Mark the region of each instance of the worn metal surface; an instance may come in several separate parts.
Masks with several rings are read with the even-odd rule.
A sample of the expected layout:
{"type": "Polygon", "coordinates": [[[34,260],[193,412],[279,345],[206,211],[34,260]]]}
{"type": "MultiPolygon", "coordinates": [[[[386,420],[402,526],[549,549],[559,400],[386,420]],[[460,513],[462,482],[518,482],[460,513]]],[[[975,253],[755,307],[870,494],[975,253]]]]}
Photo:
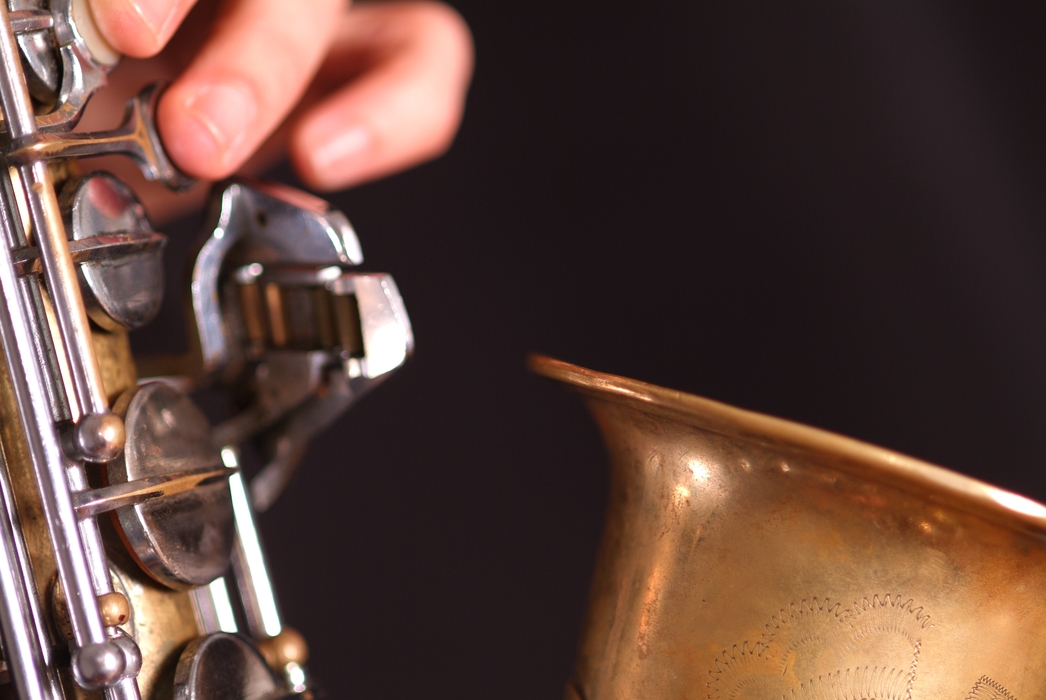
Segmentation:
{"type": "Polygon", "coordinates": [[[581,390],[605,437],[613,470],[608,515],[574,677],[565,697],[592,700],[647,698],[775,699],[896,698],[925,700],[1038,699],[1046,696],[1046,506],[902,455],[833,434],[623,378],[593,372],[545,358],[533,358],[532,368],[581,390]]]}
{"type": "Polygon", "coordinates": [[[164,87],[164,83],[153,83],[143,88],[140,94],[126,102],[124,121],[121,126],[111,131],[84,133],[45,133],[7,153],[9,162],[16,163],[121,154],[133,159],[146,179],[163,183],[172,189],[186,189],[195,182],[179,171],[167,157],[155,126],[155,115],[159,99],[164,87]]]}
{"type": "Polygon", "coordinates": [[[162,697],[170,693],[171,676],[180,652],[188,642],[199,634],[190,591],[175,591],[147,577],[127,553],[112,548],[111,565],[122,584],[121,588],[128,598],[132,612],[132,624],[125,626],[133,635],[142,653],[143,664],[137,680],[143,698],[162,697]]]}
{"type": "Polygon", "coordinates": [[[174,700],[273,700],[287,696],[286,691],[281,691],[280,684],[258,651],[239,637],[223,633],[216,633],[198,639],[188,645],[179,661],[174,682],[174,700]]]}
{"type": "Polygon", "coordinates": [[[166,475],[182,476],[187,472],[207,473],[212,477],[194,485],[192,489],[155,499],[144,500],[115,510],[123,536],[142,567],[160,582],[177,589],[208,584],[229,569],[234,533],[232,503],[227,478],[213,476],[213,472],[224,470],[219,452],[206,419],[189,398],[163,383],[154,382],[141,385],[127,405],[125,418],[128,430],[127,447],[123,456],[108,465],[109,483],[115,486],[166,475]]]}
{"type": "Polygon", "coordinates": [[[358,238],[344,214],[331,208],[323,201],[283,186],[233,180],[214,190],[205,220],[204,230],[214,232],[203,242],[192,270],[191,285],[191,302],[195,318],[189,329],[199,346],[199,362],[205,372],[212,372],[228,363],[235,353],[222,313],[219,290],[220,273],[226,261],[236,265],[277,263],[287,265],[358,265],[363,259],[358,238]],[[295,231],[294,237],[287,237],[286,231],[295,231]]]}
{"type": "Polygon", "coordinates": [[[67,182],[62,189],[60,203],[67,230],[74,241],[85,242],[118,234],[136,238],[141,242],[138,251],[126,246],[111,246],[109,255],[98,255],[79,264],[78,274],[88,314],[95,323],[109,330],[140,328],[154,318],[162,303],[164,282],[162,258],[164,239],[157,237],[146,217],[144,209],[130,188],[109,173],[96,172],[67,182]]]}
{"type": "MultiPolygon", "coordinates": [[[[130,700],[171,698],[181,652],[202,635],[246,629],[256,637],[205,637],[187,652],[191,697],[308,697],[307,646],[280,621],[250,505],[248,486],[234,466],[238,441],[273,439],[268,497],[275,498],[311,436],[408,357],[414,340],[396,287],[386,275],[342,272],[341,267],[363,261],[358,242],[344,215],[311,196],[277,185],[228,183],[217,193],[204,252],[194,269],[214,296],[207,329],[235,342],[225,365],[202,373],[188,361],[169,382],[141,384],[126,332],[150,321],[161,303],[163,236],[154,232],[133,192],[108,173],[81,174],[75,159],[117,153],[132,156],[147,178],[178,188],[190,182],[166,159],[155,128],[156,84],[129,102],[124,125],[107,132],[71,133],[89,96],[102,87],[119,57],[98,32],[85,0],[9,0],[0,4],[0,198],[0,644],[0,696],[32,700],[130,700]],[[261,269],[262,262],[273,270],[304,263],[318,267],[306,285],[282,290],[275,280],[265,280],[267,297],[287,314],[273,314],[273,347],[241,348],[237,316],[222,317],[237,304],[221,300],[231,268],[261,269]],[[198,386],[218,381],[238,397],[237,406],[264,405],[263,421],[231,442],[217,443],[208,421],[179,387],[198,386]],[[280,363],[269,351],[299,351],[308,372],[285,386],[252,382],[280,363]],[[257,651],[257,642],[267,642],[275,673],[257,651]],[[242,598],[237,606],[230,597],[230,581],[242,598]],[[251,395],[269,390],[274,395],[256,402],[251,395]],[[329,267],[340,287],[329,287],[329,267]],[[236,567],[229,567],[236,542],[236,567]]],[[[188,359],[206,354],[195,347],[188,359]]]]}

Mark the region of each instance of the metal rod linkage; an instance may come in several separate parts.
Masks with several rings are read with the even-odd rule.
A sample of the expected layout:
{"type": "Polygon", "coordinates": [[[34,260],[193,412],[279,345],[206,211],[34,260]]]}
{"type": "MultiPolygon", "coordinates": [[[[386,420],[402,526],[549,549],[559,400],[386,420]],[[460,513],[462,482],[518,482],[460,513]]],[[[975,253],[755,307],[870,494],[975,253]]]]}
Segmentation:
{"type": "MultiPolygon", "coordinates": [[[[68,462],[61,449],[48,398],[48,394],[29,329],[44,322],[27,310],[7,240],[0,247],[0,290],[6,303],[0,304],[0,335],[59,574],[65,592],[75,641],[72,664],[77,682],[85,688],[107,688],[110,698],[138,698],[137,684],[120,681],[127,662],[119,645],[109,638],[98,608],[97,594],[111,591],[108,566],[94,519],[79,520],[74,512],[68,479],[85,482],[82,465],[68,462]]],[[[31,162],[17,168],[58,322],[62,353],[70,370],[79,427],[73,441],[88,456],[105,458],[116,438],[122,448],[122,421],[118,427],[112,424],[91,342],[90,331],[47,163],[31,162]]],[[[0,2],[0,102],[12,147],[36,134],[36,122],[22,69],[21,61],[6,3],[0,2]]],[[[24,667],[18,670],[38,695],[45,693],[38,670],[32,668],[34,656],[8,653],[7,663],[24,667]]],[[[26,630],[24,619],[7,621],[26,630]]],[[[18,639],[5,632],[5,644],[18,639]]],[[[5,607],[9,600],[6,585],[3,594],[5,607]]]]}
{"type": "Polygon", "coordinates": [[[233,569],[243,605],[249,631],[255,639],[264,639],[277,636],[283,628],[266,561],[254,519],[246,486],[239,469],[239,456],[236,447],[228,446],[221,450],[222,460],[226,467],[238,470],[229,479],[236,531],[236,538],[233,553],[233,569]]]}

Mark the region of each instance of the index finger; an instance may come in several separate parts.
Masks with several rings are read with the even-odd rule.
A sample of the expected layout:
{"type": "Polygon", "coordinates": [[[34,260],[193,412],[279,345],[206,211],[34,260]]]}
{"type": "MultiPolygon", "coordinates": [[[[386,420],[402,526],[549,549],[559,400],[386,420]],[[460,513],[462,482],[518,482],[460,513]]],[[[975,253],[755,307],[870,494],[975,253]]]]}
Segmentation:
{"type": "Polygon", "coordinates": [[[274,130],[300,99],[329,46],[337,18],[345,4],[343,0],[311,0],[307,5],[279,0],[229,0],[216,21],[210,37],[185,72],[165,91],[158,108],[158,129],[170,156],[185,173],[207,179],[219,179],[235,171],[274,130]]]}

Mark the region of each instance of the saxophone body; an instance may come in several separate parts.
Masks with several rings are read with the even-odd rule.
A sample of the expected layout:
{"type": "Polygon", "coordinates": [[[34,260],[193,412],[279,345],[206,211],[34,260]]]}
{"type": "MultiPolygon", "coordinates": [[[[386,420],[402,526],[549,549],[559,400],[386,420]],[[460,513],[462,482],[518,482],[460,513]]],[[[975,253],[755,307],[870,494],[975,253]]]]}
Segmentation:
{"type": "Polygon", "coordinates": [[[621,377],[600,373],[537,356],[530,367],[581,392],[602,433],[612,465],[607,514],[573,677],[566,690],[566,700],[618,700],[648,698],[875,700],[1037,700],[1046,697],[1046,505],[903,455],[834,434],[621,377]]]}
{"type": "Polygon", "coordinates": [[[127,333],[153,319],[162,303],[164,235],[154,230],[132,190],[110,173],[83,170],[78,159],[111,154],[130,156],[148,178],[180,190],[192,183],[167,160],[152,120],[161,86],[149,86],[129,102],[123,124],[108,132],[74,132],[80,114],[118,59],[100,40],[82,0],[8,0],[0,5],[0,141],[4,160],[0,180],[0,522],[0,696],[28,700],[74,698],[206,700],[210,698],[260,700],[312,696],[305,641],[281,619],[254,517],[278,497],[302,459],[309,439],[406,361],[414,346],[410,322],[391,275],[358,271],[363,259],[358,239],[345,216],[312,196],[278,185],[231,179],[214,187],[185,294],[189,333],[189,353],[164,357],[133,357],[127,333]],[[227,397],[228,411],[212,422],[189,396],[204,388],[227,397]],[[247,444],[262,464],[250,481],[241,468],[241,448],[247,444]]]}

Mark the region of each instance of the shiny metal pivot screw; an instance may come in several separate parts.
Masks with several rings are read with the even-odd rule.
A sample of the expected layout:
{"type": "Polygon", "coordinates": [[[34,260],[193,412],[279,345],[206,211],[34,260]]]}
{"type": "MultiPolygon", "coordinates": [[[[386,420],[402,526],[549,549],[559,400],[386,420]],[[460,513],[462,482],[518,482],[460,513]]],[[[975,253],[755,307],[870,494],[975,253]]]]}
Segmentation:
{"type": "Polygon", "coordinates": [[[122,649],[116,644],[112,642],[106,642],[101,644],[89,644],[77,650],[74,654],[72,661],[72,666],[78,685],[89,690],[110,686],[120,678],[125,670],[126,662],[122,649]]]}
{"type": "Polygon", "coordinates": [[[74,436],[75,446],[78,452],[86,459],[93,462],[109,462],[119,457],[123,450],[125,441],[125,427],[123,421],[112,412],[88,414],[82,417],[75,427],[74,436]]]}

